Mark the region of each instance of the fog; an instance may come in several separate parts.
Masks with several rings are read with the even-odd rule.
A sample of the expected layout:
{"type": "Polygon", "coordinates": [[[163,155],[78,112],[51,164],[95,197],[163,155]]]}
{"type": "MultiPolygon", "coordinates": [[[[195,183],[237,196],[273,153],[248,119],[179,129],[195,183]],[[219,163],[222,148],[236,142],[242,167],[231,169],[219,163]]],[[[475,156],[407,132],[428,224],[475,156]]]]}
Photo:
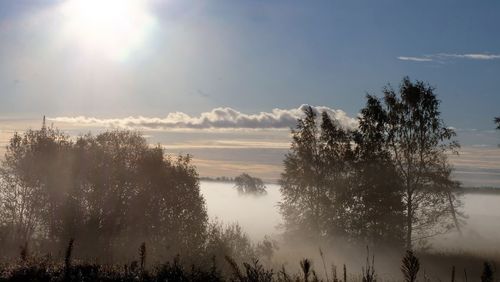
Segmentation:
{"type": "Polygon", "coordinates": [[[435,246],[446,249],[458,249],[471,251],[491,253],[493,252],[500,253],[500,194],[489,194],[472,193],[463,195],[463,211],[466,217],[463,229],[463,235],[461,238],[457,232],[438,237],[434,239],[435,246]]]}
{"type": "Polygon", "coordinates": [[[234,183],[212,182],[208,182],[202,181],[200,190],[205,199],[209,217],[215,219],[222,221],[224,223],[238,223],[250,237],[254,241],[261,240],[265,235],[275,236],[280,233],[278,226],[281,222],[281,217],[279,213],[278,204],[281,197],[278,185],[270,184],[267,185],[267,194],[262,196],[246,195],[240,195],[234,187],[234,183]]]}
{"type": "MultiPolygon", "coordinates": [[[[261,196],[239,195],[233,183],[211,182],[201,181],[201,191],[205,199],[208,212],[210,218],[219,220],[225,223],[239,223],[252,240],[259,241],[266,235],[276,237],[282,231],[278,228],[282,220],[277,205],[281,198],[278,185],[272,184],[267,185],[267,195],[261,196]]],[[[463,195],[463,211],[466,216],[462,237],[455,231],[434,237],[430,241],[432,247],[439,250],[446,250],[455,249],[484,252],[500,252],[500,247],[491,250],[491,246],[500,246],[500,194],[478,194],[472,193],[463,195]]]]}

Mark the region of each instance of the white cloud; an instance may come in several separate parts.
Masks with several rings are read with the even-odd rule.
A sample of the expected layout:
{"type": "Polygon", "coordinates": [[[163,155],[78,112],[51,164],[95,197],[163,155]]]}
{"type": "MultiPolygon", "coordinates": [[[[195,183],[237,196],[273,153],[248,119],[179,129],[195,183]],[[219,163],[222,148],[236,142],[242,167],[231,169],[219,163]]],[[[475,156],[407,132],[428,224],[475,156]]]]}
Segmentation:
{"type": "Polygon", "coordinates": [[[500,55],[496,54],[483,54],[479,53],[459,54],[455,54],[441,53],[436,55],[434,55],[439,57],[458,58],[464,59],[481,60],[491,60],[500,59],[500,55]]]}
{"type": "MultiPolygon", "coordinates": [[[[267,129],[290,128],[295,127],[298,118],[303,117],[303,109],[309,105],[301,105],[300,107],[292,109],[274,109],[270,112],[262,112],[255,114],[245,114],[229,107],[221,108],[216,108],[208,112],[204,112],[197,116],[191,116],[181,112],[169,113],[165,118],[139,116],[135,117],[115,118],[103,119],[92,117],[81,116],[71,117],[62,117],[48,118],[49,121],[75,124],[77,125],[96,126],[119,128],[132,128],[146,130],[189,129],[267,129]]],[[[357,127],[357,119],[348,116],[344,111],[333,109],[323,106],[312,106],[317,113],[326,112],[333,118],[339,121],[341,125],[347,128],[353,128],[357,127]]]]}
{"type": "Polygon", "coordinates": [[[500,59],[500,54],[478,53],[455,54],[453,53],[439,53],[437,54],[426,55],[418,57],[406,56],[400,56],[396,58],[399,60],[407,61],[422,62],[441,61],[453,59],[458,59],[481,60],[491,60],[500,59]]]}
{"type": "Polygon", "coordinates": [[[431,58],[427,57],[414,57],[402,56],[398,56],[397,59],[405,61],[426,62],[433,61],[431,58]]]}

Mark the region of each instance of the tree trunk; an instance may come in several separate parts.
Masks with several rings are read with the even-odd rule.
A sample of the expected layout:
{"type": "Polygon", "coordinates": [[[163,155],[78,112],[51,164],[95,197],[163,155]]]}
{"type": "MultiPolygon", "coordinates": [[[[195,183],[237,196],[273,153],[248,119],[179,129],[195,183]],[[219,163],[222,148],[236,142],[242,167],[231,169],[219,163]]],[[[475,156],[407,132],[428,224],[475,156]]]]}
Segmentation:
{"type": "Polygon", "coordinates": [[[413,214],[412,205],[412,197],[411,193],[408,193],[407,212],[407,221],[406,223],[407,227],[406,242],[406,246],[407,250],[411,250],[412,248],[412,212],[413,214]]]}
{"type": "Polygon", "coordinates": [[[451,193],[453,192],[449,191],[448,190],[447,194],[450,207],[450,211],[451,211],[455,226],[456,226],[457,230],[458,231],[460,236],[462,236],[462,232],[456,215],[455,207],[454,207],[451,193]]]}

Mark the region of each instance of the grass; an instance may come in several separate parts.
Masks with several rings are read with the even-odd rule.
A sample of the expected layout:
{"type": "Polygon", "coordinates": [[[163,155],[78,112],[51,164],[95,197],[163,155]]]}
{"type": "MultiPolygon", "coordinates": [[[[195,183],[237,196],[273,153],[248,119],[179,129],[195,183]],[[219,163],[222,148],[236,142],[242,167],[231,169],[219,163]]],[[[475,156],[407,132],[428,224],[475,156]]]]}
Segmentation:
{"type": "MultiPolygon", "coordinates": [[[[143,282],[152,281],[198,281],[271,282],[275,281],[280,282],[317,282],[321,281],[332,282],[365,282],[388,281],[378,277],[375,265],[375,256],[367,252],[366,264],[362,269],[361,273],[347,273],[347,266],[343,265],[341,278],[338,278],[336,265],[332,265],[330,275],[321,250],[322,265],[318,272],[314,269],[314,262],[307,258],[299,260],[300,271],[296,273],[289,273],[283,266],[277,271],[264,265],[257,259],[251,259],[247,262],[238,263],[231,257],[225,256],[225,267],[229,272],[223,271],[224,267],[217,265],[215,258],[211,266],[184,265],[178,255],[170,261],[164,263],[146,267],[147,252],[146,243],[141,244],[138,253],[138,260],[123,265],[101,264],[80,261],[72,259],[73,245],[73,240],[70,240],[65,253],[64,260],[59,262],[48,256],[41,257],[31,256],[26,247],[21,248],[20,258],[0,263],[0,281],[139,281],[143,282]],[[323,277],[319,274],[324,272],[323,277]]],[[[470,281],[493,282],[499,279],[495,277],[496,271],[495,266],[499,261],[481,261],[478,257],[468,254],[460,254],[428,253],[416,254],[408,250],[401,261],[401,280],[391,280],[412,282],[419,281],[470,281]],[[444,275],[438,276],[430,265],[439,266],[444,275]],[[482,267],[464,267],[463,263],[480,264],[482,267]],[[449,267],[443,267],[443,261],[453,264],[449,267]]]]}

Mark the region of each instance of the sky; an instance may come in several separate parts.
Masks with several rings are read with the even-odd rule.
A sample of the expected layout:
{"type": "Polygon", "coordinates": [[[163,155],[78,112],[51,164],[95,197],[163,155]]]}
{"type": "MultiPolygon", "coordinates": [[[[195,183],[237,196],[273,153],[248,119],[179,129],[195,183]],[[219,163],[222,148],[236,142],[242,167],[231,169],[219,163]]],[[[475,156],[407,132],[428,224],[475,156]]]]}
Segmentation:
{"type": "Polygon", "coordinates": [[[141,129],[151,142],[160,142],[172,153],[192,153],[202,175],[232,175],[241,171],[249,171],[272,180],[278,178],[282,161],[290,142],[289,130],[305,104],[329,111],[346,126],[355,127],[357,114],[364,104],[366,93],[380,95],[383,87],[389,83],[396,88],[403,76],[425,81],[436,87],[444,120],[457,131],[463,155],[451,158],[457,169],[457,177],[471,185],[500,185],[500,133],[494,130],[493,117],[500,115],[500,92],[497,87],[500,70],[499,1],[265,1],[113,0],[6,0],[0,2],[0,145],[4,145],[13,131],[37,126],[43,115],[51,122],[73,134],[119,127],[141,129]]]}

